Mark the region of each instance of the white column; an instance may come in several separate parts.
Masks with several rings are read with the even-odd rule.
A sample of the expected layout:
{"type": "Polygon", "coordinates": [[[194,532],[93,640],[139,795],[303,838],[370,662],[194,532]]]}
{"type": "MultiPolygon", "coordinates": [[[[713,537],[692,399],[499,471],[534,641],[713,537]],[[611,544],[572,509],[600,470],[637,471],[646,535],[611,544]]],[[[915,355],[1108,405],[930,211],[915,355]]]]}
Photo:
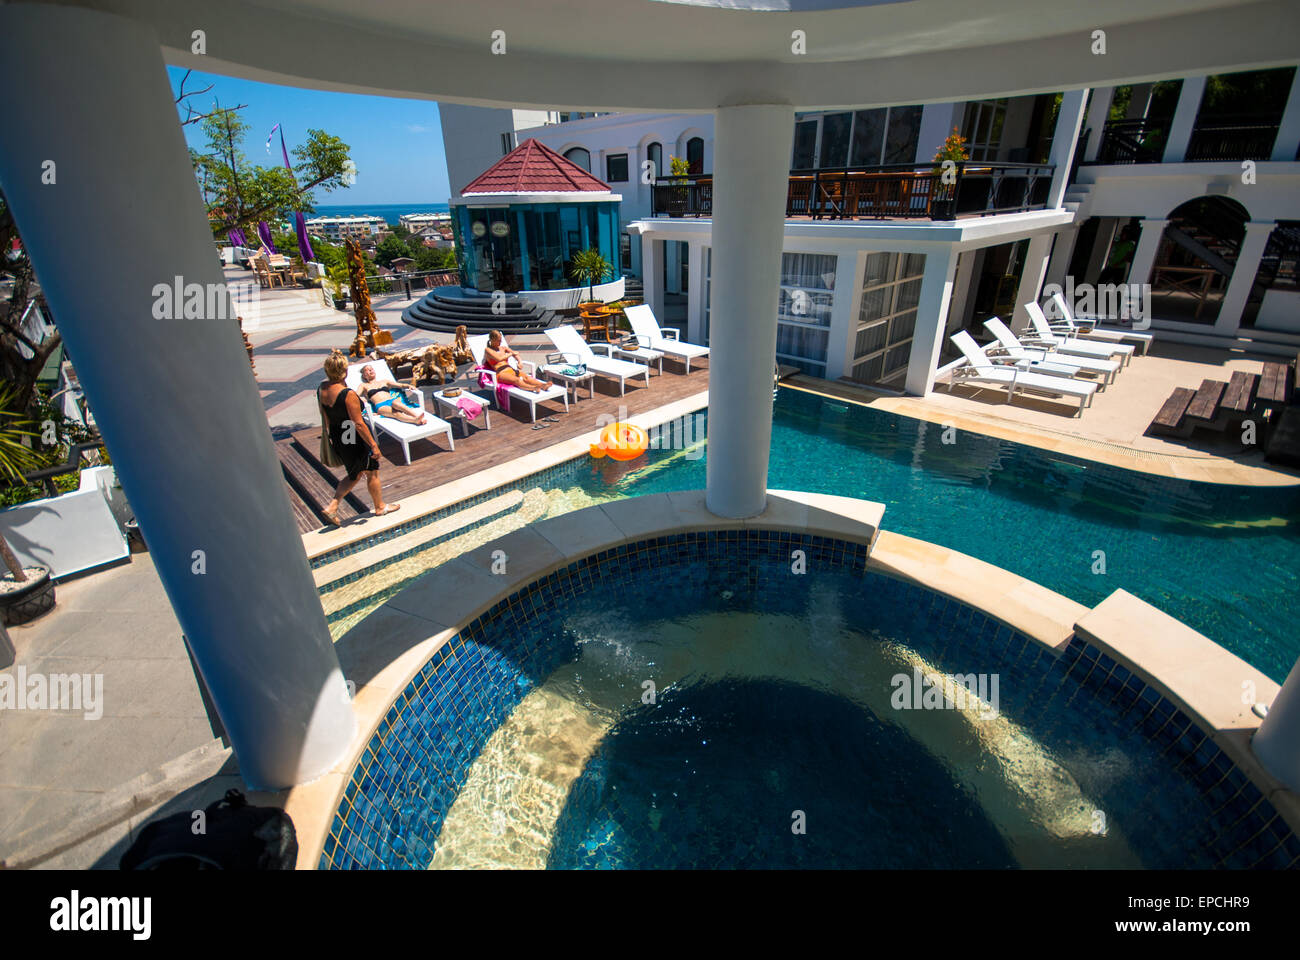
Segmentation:
{"type": "Polygon", "coordinates": [[[1048,209],[1059,208],[1064,195],[1083,119],[1088,90],[1083,88],[1064,91],[1055,125],[1049,160],[1055,167],[1046,205],[1048,209]]]}
{"type": "Polygon", "coordinates": [[[1072,224],[1067,227],[1056,232],[1044,283],[1063,286],[1073,255],[1079,232],[1078,224],[1072,224]]]}
{"type": "Polygon", "coordinates": [[[1206,86],[1207,76],[1201,76],[1184,78],[1163,155],[1163,163],[1175,163],[1184,161],[1189,143],[1196,121],[1201,101],[1206,86]]]}
{"type": "Polygon", "coordinates": [[[755,516],[765,508],[776,339],[776,319],[794,115],[791,105],[763,105],[721,107],[716,111],[711,332],[712,342],[726,346],[710,355],[707,479],[707,506],[711,512],[728,518],[755,516]]]}
{"type": "Polygon", "coordinates": [[[1088,109],[1086,123],[1090,132],[1085,150],[1084,162],[1095,162],[1097,158],[1114,93],[1114,87],[1100,87],[1093,89],[1092,99],[1088,109]]]}
{"type": "Polygon", "coordinates": [[[861,305],[856,302],[858,295],[860,262],[865,254],[855,250],[839,254],[837,258],[834,297],[826,361],[826,379],[831,380],[850,375],[856,342],[857,308],[861,305]]]}
{"type": "Polygon", "coordinates": [[[129,501],[148,542],[152,558],[233,746],[246,783],[260,789],[282,788],[316,778],[341,757],[355,732],[353,712],[293,515],[255,381],[233,317],[157,319],[172,284],[220,285],[223,280],[156,35],[131,20],[72,7],[11,5],[0,7],[0,35],[5,36],[7,55],[0,59],[0,85],[36,94],[11,98],[0,131],[0,179],[129,501]]]}
{"type": "Polygon", "coordinates": [[[1272,161],[1295,161],[1300,150],[1300,67],[1298,67],[1294,76],[1287,103],[1280,121],[1271,157],[1272,161]]]}
{"type": "Polygon", "coordinates": [[[662,280],[664,247],[662,241],[656,238],[653,233],[643,233],[641,247],[643,292],[645,303],[649,305],[659,320],[665,316],[665,304],[662,280]]]}
{"type": "Polygon", "coordinates": [[[954,280],[958,252],[955,245],[947,245],[941,249],[927,253],[913,338],[905,382],[905,393],[925,397],[932,391],[943,339],[954,280]]]}
{"type": "Polygon", "coordinates": [[[690,290],[688,295],[687,314],[687,328],[682,333],[682,339],[699,344],[703,341],[697,338],[702,331],[705,291],[706,285],[704,275],[703,241],[688,241],[688,269],[690,290]]]}
{"type": "Polygon", "coordinates": [[[1140,235],[1130,267],[1127,283],[1132,284],[1146,284],[1150,282],[1151,274],[1163,235],[1164,230],[1170,221],[1166,219],[1142,219],[1140,223],[1140,235]]]}
{"type": "Polygon", "coordinates": [[[1106,266],[1107,258],[1119,224],[1119,218],[1111,217],[1101,217],[1099,221],[1098,229],[1095,235],[1089,258],[1082,277],[1076,278],[1077,282],[1096,283],[1101,272],[1106,266]]]}
{"type": "Polygon", "coordinates": [[[1296,661],[1279,692],[1268,708],[1268,712],[1252,739],[1251,743],[1256,756],[1268,772],[1292,791],[1300,792],[1300,660],[1296,661]]]}
{"type": "Polygon", "coordinates": [[[1141,119],[1146,117],[1148,112],[1154,84],[1149,82],[1132,85],[1130,100],[1126,112],[1126,119],[1141,119]]]}
{"type": "Polygon", "coordinates": [[[1031,237],[1027,247],[1020,279],[1017,289],[1016,303],[1011,324],[1012,330],[1022,330],[1030,325],[1026,305],[1038,300],[1046,270],[1053,236],[1050,232],[1031,237]]]}
{"type": "Polygon", "coordinates": [[[970,250],[959,254],[951,296],[945,333],[951,333],[963,325],[970,297],[975,289],[974,279],[977,273],[977,267],[982,261],[982,250],[970,250]]]}
{"type": "Polygon", "coordinates": [[[943,146],[946,139],[960,123],[959,104],[951,103],[940,103],[923,105],[914,163],[921,165],[931,163],[935,155],[943,146]]]}
{"type": "Polygon", "coordinates": [[[1245,232],[1238,256],[1214,325],[1215,334],[1235,337],[1240,325],[1241,319],[1269,237],[1276,224],[1272,221],[1252,222],[1245,223],[1245,232]]]}

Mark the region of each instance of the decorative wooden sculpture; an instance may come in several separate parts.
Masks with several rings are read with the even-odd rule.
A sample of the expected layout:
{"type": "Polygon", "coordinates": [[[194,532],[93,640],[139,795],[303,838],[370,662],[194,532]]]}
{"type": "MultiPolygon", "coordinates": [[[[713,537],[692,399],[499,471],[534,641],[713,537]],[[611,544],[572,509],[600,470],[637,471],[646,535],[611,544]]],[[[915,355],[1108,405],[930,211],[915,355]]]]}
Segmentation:
{"type": "Polygon", "coordinates": [[[237,318],[240,329],[241,335],[249,360],[254,375],[256,378],[256,370],[253,355],[253,346],[247,335],[243,330],[242,323],[242,316],[237,318]]]}
{"type": "Polygon", "coordinates": [[[378,328],[377,321],[372,309],[365,277],[365,265],[359,242],[349,237],[345,242],[347,263],[349,271],[349,282],[357,326],[357,335],[350,348],[350,355],[360,358],[369,355],[376,347],[393,343],[392,334],[378,328]]]}
{"type": "Polygon", "coordinates": [[[387,362],[392,369],[408,364],[412,365],[411,387],[417,387],[420,379],[436,379],[440,385],[456,378],[457,369],[452,345],[435,345],[391,352],[376,351],[379,357],[387,362]]]}

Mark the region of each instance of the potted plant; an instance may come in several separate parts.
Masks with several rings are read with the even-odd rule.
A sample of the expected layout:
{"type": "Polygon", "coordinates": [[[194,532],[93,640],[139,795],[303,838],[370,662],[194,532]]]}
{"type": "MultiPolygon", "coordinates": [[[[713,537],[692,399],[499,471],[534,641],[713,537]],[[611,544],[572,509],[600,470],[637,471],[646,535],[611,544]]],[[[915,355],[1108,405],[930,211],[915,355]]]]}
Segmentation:
{"type": "Polygon", "coordinates": [[[960,135],[958,128],[954,127],[952,132],[933,157],[935,165],[932,171],[930,198],[930,214],[934,219],[945,220],[956,219],[956,196],[957,180],[960,170],[959,165],[970,159],[966,146],[967,140],[960,135]],[[944,166],[950,161],[953,166],[944,166]]]}
{"type": "Polygon", "coordinates": [[[329,268],[327,272],[327,283],[335,309],[341,311],[345,310],[348,298],[343,291],[350,278],[346,264],[339,263],[329,268]]]}
{"type": "Polygon", "coordinates": [[[672,179],[681,181],[681,185],[673,187],[671,193],[672,205],[669,211],[670,217],[683,217],[688,201],[689,188],[683,180],[690,175],[690,164],[686,159],[678,157],[670,157],[670,172],[672,179]]]}
{"type": "Polygon", "coordinates": [[[614,266],[595,248],[589,248],[578,252],[574,255],[570,269],[570,277],[579,284],[588,286],[588,300],[579,302],[578,306],[586,312],[604,304],[594,298],[594,284],[604,282],[608,278],[613,278],[614,266]]]}
{"type": "MultiPolygon", "coordinates": [[[[55,590],[49,569],[40,565],[21,565],[0,531],[0,552],[6,571],[0,579],[0,620],[7,624],[19,624],[35,618],[55,605],[55,590]]],[[[37,436],[30,421],[11,412],[17,393],[16,387],[8,386],[0,389],[0,477],[11,481],[41,465],[41,457],[29,446],[30,438],[37,436]]]]}

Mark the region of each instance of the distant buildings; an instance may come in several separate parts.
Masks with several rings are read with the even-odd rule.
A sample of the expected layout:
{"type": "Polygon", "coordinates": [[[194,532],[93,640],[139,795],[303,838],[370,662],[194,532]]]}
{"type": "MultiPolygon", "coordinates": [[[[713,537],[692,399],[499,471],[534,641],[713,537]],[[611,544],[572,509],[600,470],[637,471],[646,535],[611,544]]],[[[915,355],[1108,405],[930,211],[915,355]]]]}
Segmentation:
{"type": "Polygon", "coordinates": [[[387,229],[386,221],[382,217],[372,216],[355,216],[351,217],[319,217],[306,220],[306,229],[309,235],[315,235],[336,241],[351,237],[358,238],[373,238],[387,229]]]}
{"type": "Polygon", "coordinates": [[[427,228],[435,228],[446,227],[450,229],[451,214],[423,213],[417,214],[404,214],[399,217],[399,224],[414,235],[427,228]]]}

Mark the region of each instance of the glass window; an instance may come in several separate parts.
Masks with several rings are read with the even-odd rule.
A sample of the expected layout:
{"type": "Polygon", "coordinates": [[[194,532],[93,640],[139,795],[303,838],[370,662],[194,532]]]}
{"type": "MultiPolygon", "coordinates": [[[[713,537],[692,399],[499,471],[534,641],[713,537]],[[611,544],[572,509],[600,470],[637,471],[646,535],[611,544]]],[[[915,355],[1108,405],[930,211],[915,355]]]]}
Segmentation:
{"type": "Polygon", "coordinates": [[[848,160],[848,151],[853,114],[847,112],[824,115],[822,121],[821,149],[819,163],[819,168],[830,168],[847,166],[848,160]]]}
{"type": "Polygon", "coordinates": [[[610,155],[606,157],[606,182],[626,182],[628,178],[628,157],[626,153],[610,155]]]}
{"type": "Polygon", "coordinates": [[[620,233],[619,238],[620,262],[620,268],[625,271],[630,271],[632,268],[631,239],[628,233],[620,233]]]}
{"type": "Polygon", "coordinates": [[[888,126],[883,163],[888,164],[907,164],[914,163],[921,122],[922,106],[889,107],[888,126]]]}
{"type": "Polygon", "coordinates": [[[669,172],[664,169],[662,159],[662,145],[658,142],[651,142],[647,148],[646,157],[653,165],[650,175],[652,180],[658,177],[667,175],[669,172]]]}
{"type": "Polygon", "coordinates": [[[850,164],[855,166],[876,165],[881,162],[888,111],[884,108],[871,110],[857,111],[854,116],[854,123],[850,164]]]}
{"type": "Polygon", "coordinates": [[[792,170],[811,169],[815,167],[816,140],[818,123],[816,119],[802,120],[796,123],[794,141],[792,164],[792,170]]]}
{"type": "Polygon", "coordinates": [[[868,255],[860,303],[851,378],[857,382],[897,386],[904,374],[910,355],[925,262],[924,254],[902,254],[884,252],[868,255]]]}
{"type": "Polygon", "coordinates": [[[702,138],[695,137],[688,140],[686,147],[686,156],[689,166],[689,174],[694,175],[702,175],[704,171],[704,142],[702,138]]]}
{"type": "Polygon", "coordinates": [[[578,147],[574,147],[564,153],[564,157],[578,166],[589,172],[591,171],[590,155],[589,151],[584,148],[578,147]]]}

